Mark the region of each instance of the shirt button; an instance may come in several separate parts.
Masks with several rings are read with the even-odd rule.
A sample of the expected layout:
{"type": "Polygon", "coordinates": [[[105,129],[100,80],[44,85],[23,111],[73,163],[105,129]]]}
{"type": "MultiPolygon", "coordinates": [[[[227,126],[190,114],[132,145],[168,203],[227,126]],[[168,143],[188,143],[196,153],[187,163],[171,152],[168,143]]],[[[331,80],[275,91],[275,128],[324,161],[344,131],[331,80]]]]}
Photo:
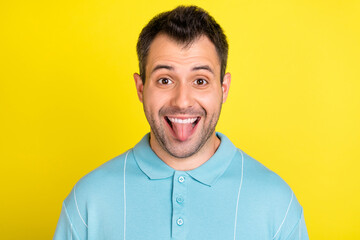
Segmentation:
{"type": "Polygon", "coordinates": [[[179,204],[184,202],[184,198],[182,196],[178,196],[176,199],[176,200],[179,204]]]}
{"type": "Polygon", "coordinates": [[[180,176],[178,179],[179,182],[182,183],[185,181],[185,177],[184,176],[180,176]]]}
{"type": "Polygon", "coordinates": [[[184,223],[184,222],[182,218],[178,218],[180,219],[177,219],[177,224],[178,226],[182,226],[184,223]]]}

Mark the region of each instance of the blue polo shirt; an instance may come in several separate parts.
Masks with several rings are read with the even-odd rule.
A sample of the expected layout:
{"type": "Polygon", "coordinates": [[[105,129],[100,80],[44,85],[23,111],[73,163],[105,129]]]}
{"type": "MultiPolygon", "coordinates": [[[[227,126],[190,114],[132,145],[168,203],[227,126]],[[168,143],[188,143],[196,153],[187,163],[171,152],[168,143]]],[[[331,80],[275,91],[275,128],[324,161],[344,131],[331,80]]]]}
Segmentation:
{"type": "Polygon", "coordinates": [[[280,177],[246,154],[235,147],[225,135],[216,133],[222,142],[214,155],[200,167],[190,171],[177,171],[165,164],[152,150],[149,144],[149,133],[145,136],[134,148],[104,164],[81,179],[74,187],[63,203],[61,214],[54,237],[55,240],[72,239],[110,240],[117,239],[140,240],[144,239],[155,240],[184,239],[189,240],[220,240],[244,239],[248,240],[281,239],[308,239],[302,208],[291,189],[280,177]]]}

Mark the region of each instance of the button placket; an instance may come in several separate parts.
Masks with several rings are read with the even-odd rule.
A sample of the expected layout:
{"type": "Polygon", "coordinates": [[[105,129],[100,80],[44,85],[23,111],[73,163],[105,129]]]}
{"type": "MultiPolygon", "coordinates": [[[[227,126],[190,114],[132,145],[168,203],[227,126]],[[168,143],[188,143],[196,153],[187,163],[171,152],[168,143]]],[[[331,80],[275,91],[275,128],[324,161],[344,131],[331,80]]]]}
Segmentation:
{"type": "Polygon", "coordinates": [[[185,182],[185,177],[183,176],[179,176],[178,180],[179,182],[180,183],[181,183],[185,182]]]}
{"type": "Polygon", "coordinates": [[[184,198],[180,195],[176,197],[176,201],[178,204],[182,204],[184,202],[184,198]]]}
{"type": "Polygon", "coordinates": [[[184,222],[182,218],[178,218],[177,223],[179,226],[182,226],[184,222]]]}
{"type": "Polygon", "coordinates": [[[173,183],[172,204],[173,212],[172,219],[172,238],[186,239],[187,229],[188,229],[187,225],[186,216],[186,202],[187,186],[189,182],[189,175],[182,171],[175,171],[173,179],[173,183]]]}

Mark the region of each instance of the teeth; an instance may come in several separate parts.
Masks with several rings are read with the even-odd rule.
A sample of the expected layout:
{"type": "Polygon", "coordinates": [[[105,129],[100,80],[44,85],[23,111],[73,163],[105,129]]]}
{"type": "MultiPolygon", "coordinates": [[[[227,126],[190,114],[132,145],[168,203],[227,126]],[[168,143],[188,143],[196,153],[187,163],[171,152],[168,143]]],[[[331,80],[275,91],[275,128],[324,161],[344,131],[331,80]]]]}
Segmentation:
{"type": "Polygon", "coordinates": [[[198,119],[196,118],[189,118],[185,119],[173,118],[168,118],[171,122],[176,123],[184,124],[193,123],[198,119]]]}

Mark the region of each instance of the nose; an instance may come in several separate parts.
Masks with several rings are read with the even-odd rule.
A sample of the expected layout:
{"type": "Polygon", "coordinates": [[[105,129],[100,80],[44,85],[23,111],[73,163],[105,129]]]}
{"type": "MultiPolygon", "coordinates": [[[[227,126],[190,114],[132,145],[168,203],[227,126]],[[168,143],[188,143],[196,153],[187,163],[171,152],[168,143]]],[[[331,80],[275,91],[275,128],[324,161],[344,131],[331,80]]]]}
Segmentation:
{"type": "Polygon", "coordinates": [[[193,96],[191,89],[191,86],[189,86],[185,83],[180,83],[174,88],[171,104],[172,106],[177,107],[181,109],[186,109],[192,107],[194,103],[193,96]]]}

